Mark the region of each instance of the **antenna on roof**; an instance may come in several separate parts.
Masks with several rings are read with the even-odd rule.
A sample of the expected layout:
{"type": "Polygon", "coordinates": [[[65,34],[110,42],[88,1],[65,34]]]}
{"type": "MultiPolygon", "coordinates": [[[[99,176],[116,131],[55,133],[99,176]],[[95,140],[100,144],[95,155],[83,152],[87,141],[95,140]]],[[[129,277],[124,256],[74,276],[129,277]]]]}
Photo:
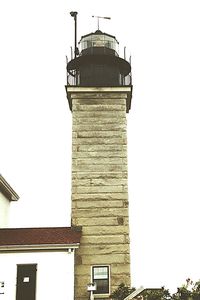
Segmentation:
{"type": "Polygon", "coordinates": [[[106,19],[111,20],[111,17],[107,17],[97,16],[93,16],[91,17],[97,18],[97,23],[98,29],[99,31],[99,19],[101,18],[102,19],[106,19]]]}

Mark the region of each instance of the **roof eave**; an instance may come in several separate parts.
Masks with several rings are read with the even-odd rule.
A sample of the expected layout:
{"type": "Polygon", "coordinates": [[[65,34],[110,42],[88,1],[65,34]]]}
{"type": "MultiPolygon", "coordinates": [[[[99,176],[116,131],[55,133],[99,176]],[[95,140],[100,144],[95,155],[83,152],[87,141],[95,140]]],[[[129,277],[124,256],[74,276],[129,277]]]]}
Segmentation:
{"type": "Polygon", "coordinates": [[[51,250],[58,251],[62,251],[71,249],[71,250],[79,248],[79,243],[74,243],[72,244],[44,244],[26,245],[6,245],[0,246],[0,252],[21,251],[53,251],[51,250]]]}

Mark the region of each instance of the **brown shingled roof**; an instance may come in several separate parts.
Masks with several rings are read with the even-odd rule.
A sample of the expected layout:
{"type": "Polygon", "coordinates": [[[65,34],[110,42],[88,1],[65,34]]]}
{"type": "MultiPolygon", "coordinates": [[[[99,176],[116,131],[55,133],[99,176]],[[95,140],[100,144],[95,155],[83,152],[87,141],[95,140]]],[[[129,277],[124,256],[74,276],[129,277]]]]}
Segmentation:
{"type": "Polygon", "coordinates": [[[64,245],[69,244],[71,245],[80,243],[81,232],[75,228],[71,227],[46,227],[42,228],[8,228],[0,229],[0,248],[4,246],[15,246],[30,245],[28,246],[35,245],[64,245]]]}

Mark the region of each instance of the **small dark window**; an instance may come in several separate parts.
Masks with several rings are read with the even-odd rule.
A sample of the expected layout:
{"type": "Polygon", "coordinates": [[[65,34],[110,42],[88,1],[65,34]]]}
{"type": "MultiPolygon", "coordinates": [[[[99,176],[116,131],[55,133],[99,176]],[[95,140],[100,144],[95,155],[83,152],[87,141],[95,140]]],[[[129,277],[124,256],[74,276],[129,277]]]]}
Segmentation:
{"type": "Polygon", "coordinates": [[[94,294],[109,294],[109,267],[107,266],[93,266],[92,269],[92,281],[96,283],[97,288],[95,292],[94,290],[94,294]]]}

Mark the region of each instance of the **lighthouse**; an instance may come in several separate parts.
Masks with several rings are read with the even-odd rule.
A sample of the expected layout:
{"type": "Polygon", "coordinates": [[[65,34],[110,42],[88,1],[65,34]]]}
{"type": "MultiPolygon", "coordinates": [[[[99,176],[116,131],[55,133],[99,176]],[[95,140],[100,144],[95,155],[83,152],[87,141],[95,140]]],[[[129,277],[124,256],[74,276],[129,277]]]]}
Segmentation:
{"type": "Polygon", "coordinates": [[[66,91],[70,109],[72,113],[72,198],[71,221],[73,226],[80,226],[82,233],[80,246],[75,255],[75,300],[88,300],[88,291],[93,295],[94,299],[109,299],[110,294],[123,282],[130,287],[130,256],[128,190],[127,180],[128,176],[127,167],[127,130],[126,115],[131,107],[132,88],[131,77],[131,66],[129,62],[119,56],[118,51],[119,44],[115,36],[103,32],[99,30],[82,36],[78,45],[75,49],[75,54],[73,59],[67,63],[68,78],[66,87],[66,91]]]}

